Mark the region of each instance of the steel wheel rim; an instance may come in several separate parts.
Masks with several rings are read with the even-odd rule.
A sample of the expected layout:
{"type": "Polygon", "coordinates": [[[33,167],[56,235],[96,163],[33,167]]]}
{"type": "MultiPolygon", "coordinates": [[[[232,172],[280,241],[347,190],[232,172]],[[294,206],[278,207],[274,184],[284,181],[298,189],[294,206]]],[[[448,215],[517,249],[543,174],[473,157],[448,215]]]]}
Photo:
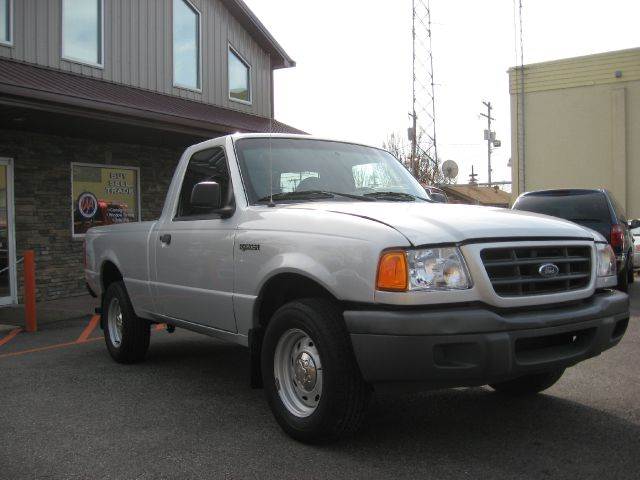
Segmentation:
{"type": "Polygon", "coordinates": [[[286,409],[292,414],[298,417],[309,417],[316,409],[322,396],[323,376],[321,359],[314,340],[306,333],[299,329],[290,329],[283,333],[279,340],[274,353],[274,377],[279,396],[286,409]]]}
{"type": "Polygon", "coordinates": [[[122,344],[122,335],[123,315],[119,300],[115,297],[111,299],[108,308],[108,319],[107,317],[109,335],[112,345],[117,348],[122,344]]]}

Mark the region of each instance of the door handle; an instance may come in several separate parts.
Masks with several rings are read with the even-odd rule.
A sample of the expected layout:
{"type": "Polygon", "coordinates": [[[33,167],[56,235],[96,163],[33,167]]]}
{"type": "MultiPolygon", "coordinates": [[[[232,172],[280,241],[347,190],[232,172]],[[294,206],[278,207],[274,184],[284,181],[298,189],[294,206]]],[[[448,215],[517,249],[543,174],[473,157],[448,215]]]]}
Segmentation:
{"type": "Polygon", "coordinates": [[[171,243],[171,234],[164,234],[159,236],[159,239],[161,243],[168,245],[171,243]]]}

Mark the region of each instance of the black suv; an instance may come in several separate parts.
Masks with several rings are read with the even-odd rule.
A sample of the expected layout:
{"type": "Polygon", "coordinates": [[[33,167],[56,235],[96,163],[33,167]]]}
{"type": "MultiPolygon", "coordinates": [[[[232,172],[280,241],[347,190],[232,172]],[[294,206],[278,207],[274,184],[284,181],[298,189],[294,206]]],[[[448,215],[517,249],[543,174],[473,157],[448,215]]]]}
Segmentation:
{"type": "Polygon", "coordinates": [[[605,237],[614,250],[618,263],[618,289],[627,292],[629,283],[633,283],[633,239],[624,210],[614,198],[610,192],[604,189],[565,189],[561,190],[548,190],[527,192],[519,196],[511,209],[533,212],[554,216],[569,220],[597,231],[605,237]]]}

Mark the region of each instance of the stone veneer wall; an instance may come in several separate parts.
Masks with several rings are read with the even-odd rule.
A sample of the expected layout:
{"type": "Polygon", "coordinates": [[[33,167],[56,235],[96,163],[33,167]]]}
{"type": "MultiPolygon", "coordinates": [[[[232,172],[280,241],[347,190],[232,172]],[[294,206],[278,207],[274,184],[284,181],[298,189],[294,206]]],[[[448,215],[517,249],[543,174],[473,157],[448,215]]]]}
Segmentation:
{"type": "MultiPolygon", "coordinates": [[[[31,249],[35,250],[37,291],[38,300],[49,300],[86,293],[83,275],[82,240],[72,240],[71,219],[71,162],[133,166],[140,167],[141,209],[142,220],[153,220],[160,215],[168,187],[181,153],[178,149],[99,141],[0,129],[0,157],[14,158],[15,225],[17,256],[21,257],[24,250],[31,249]]],[[[22,300],[22,267],[18,265],[18,291],[22,300]]]]}

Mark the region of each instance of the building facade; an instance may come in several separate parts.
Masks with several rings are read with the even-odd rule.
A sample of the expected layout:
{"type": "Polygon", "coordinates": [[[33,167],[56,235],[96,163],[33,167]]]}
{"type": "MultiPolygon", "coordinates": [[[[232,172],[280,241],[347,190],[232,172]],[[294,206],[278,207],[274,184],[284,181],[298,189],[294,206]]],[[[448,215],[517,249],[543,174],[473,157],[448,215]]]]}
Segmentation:
{"type": "Polygon", "coordinates": [[[640,49],[631,49],[528,65],[509,70],[511,103],[512,159],[512,189],[514,197],[525,191],[561,188],[607,188],[625,208],[630,218],[640,218],[640,189],[636,188],[640,172],[640,49]]]}
{"type": "Polygon", "coordinates": [[[84,293],[81,238],[90,226],[158,218],[174,169],[185,146],[230,132],[302,132],[273,119],[273,69],[293,67],[295,63],[241,0],[0,0],[0,305],[18,302],[21,290],[21,254],[26,249],[35,250],[38,300],[47,300],[84,293]]]}

